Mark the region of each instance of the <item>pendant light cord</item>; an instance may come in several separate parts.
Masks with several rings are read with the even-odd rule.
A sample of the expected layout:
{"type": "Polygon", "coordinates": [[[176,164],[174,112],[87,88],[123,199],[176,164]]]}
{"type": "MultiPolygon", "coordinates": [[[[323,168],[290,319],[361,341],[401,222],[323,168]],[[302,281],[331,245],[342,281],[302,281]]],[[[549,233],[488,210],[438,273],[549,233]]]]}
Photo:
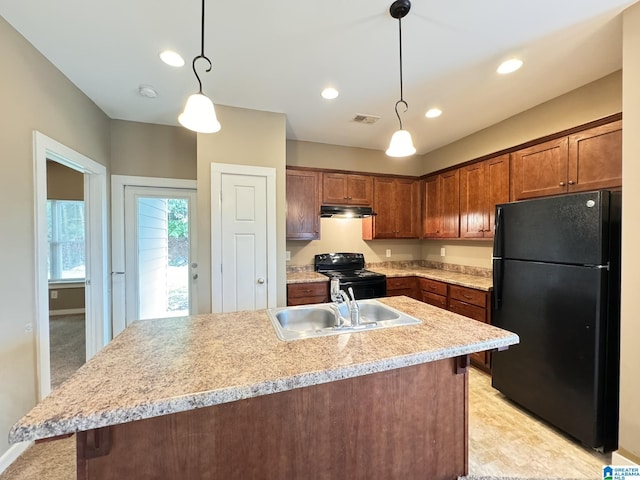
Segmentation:
{"type": "Polygon", "coordinates": [[[198,59],[203,59],[207,61],[209,65],[205,72],[211,71],[212,67],[212,63],[208,57],[204,53],[204,43],[205,21],[205,0],[202,0],[201,30],[201,53],[193,59],[192,64],[192,68],[195,75],[198,81],[199,85],[199,91],[198,93],[202,94],[202,83],[195,66],[198,59]]]}
{"type": "Polygon", "coordinates": [[[405,107],[404,113],[408,110],[408,106],[407,102],[403,99],[403,72],[402,49],[402,35],[401,22],[401,18],[402,17],[398,18],[399,24],[399,53],[400,75],[400,100],[397,101],[395,105],[395,112],[398,118],[400,126],[400,130],[403,130],[402,120],[398,111],[398,106],[401,102],[405,107]]]}

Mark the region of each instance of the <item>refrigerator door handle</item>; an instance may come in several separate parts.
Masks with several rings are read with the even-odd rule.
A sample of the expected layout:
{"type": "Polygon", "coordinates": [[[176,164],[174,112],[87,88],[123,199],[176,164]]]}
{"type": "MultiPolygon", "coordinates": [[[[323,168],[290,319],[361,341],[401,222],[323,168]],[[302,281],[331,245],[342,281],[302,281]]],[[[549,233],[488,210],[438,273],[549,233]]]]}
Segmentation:
{"type": "Polygon", "coordinates": [[[503,255],[502,251],[503,247],[503,232],[502,227],[503,207],[499,205],[496,208],[495,221],[494,240],[494,244],[493,257],[502,257],[503,255]]]}
{"type": "Polygon", "coordinates": [[[495,311],[500,310],[502,301],[502,294],[503,272],[503,260],[500,258],[493,258],[493,269],[492,273],[493,277],[493,310],[495,311]]]}

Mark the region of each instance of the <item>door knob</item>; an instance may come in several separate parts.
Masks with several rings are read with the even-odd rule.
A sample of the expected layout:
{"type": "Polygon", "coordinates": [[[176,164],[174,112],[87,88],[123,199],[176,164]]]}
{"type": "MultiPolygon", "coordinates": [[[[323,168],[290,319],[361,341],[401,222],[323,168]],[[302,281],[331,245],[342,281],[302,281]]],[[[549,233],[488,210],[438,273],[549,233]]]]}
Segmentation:
{"type": "Polygon", "coordinates": [[[263,277],[259,277],[257,280],[258,284],[263,284],[265,283],[265,279],[263,277]]]}

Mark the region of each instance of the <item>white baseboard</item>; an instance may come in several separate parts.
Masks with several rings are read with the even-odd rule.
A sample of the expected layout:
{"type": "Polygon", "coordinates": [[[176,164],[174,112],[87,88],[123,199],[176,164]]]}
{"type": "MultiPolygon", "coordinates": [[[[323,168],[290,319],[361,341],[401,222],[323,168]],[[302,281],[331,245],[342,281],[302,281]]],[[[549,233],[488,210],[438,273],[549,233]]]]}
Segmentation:
{"type": "Polygon", "coordinates": [[[0,458],[0,474],[2,474],[23,452],[32,445],[33,442],[22,442],[12,445],[0,458]]]}
{"type": "Polygon", "coordinates": [[[70,309],[50,310],[50,313],[49,311],[50,316],[65,315],[80,314],[84,314],[86,309],[82,308],[76,308],[74,309],[70,309]]]}
{"type": "Polygon", "coordinates": [[[638,466],[637,464],[632,461],[616,451],[612,453],[612,465],[619,466],[638,466]]]}

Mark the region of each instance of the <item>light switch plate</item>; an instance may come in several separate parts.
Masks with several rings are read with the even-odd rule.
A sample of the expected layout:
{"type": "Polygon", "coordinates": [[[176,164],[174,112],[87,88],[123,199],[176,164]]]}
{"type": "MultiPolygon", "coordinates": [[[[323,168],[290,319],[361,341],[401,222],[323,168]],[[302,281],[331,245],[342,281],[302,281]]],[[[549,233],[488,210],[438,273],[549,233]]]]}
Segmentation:
{"type": "Polygon", "coordinates": [[[387,258],[391,257],[391,249],[386,249],[386,256],[387,258]]]}
{"type": "Polygon", "coordinates": [[[285,253],[285,257],[286,261],[290,261],[291,259],[291,253],[290,251],[286,251],[285,253]]]}
{"type": "Polygon", "coordinates": [[[440,256],[443,257],[445,256],[445,247],[441,247],[440,250],[440,256]]]}

